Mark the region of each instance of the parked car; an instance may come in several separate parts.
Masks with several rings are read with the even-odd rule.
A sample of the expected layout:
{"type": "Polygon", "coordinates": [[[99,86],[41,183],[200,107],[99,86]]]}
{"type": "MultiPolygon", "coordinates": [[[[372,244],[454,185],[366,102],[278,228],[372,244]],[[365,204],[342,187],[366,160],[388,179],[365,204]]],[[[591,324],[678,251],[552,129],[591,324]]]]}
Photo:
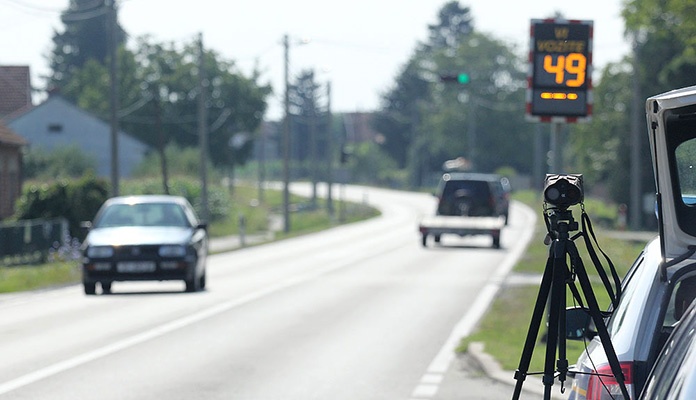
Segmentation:
{"type": "Polygon", "coordinates": [[[509,212],[510,185],[508,179],[494,174],[461,173],[453,172],[443,174],[438,187],[436,195],[438,199],[437,215],[454,216],[502,216],[507,224],[509,212]]]}
{"type": "MultiPolygon", "coordinates": [[[[681,286],[681,282],[690,277],[696,275],[696,264],[686,263],[676,268],[664,269],[660,243],[657,237],[647,245],[627,273],[622,283],[622,295],[617,307],[611,310],[611,317],[607,319],[606,325],[623,372],[629,393],[633,399],[642,389],[650,369],[671,331],[683,308],[678,303],[675,289],[681,286]],[[667,274],[664,280],[663,273],[667,274]]],[[[575,339],[586,340],[592,338],[587,345],[587,350],[583,352],[573,368],[574,378],[569,400],[596,400],[623,399],[617,383],[612,376],[603,345],[593,329],[589,327],[582,327],[583,335],[578,335],[575,339]]],[[[569,332],[579,332],[577,328],[569,326],[569,332]]]]}
{"type": "Polygon", "coordinates": [[[693,303],[694,286],[696,278],[692,278],[689,282],[685,280],[677,291],[679,299],[678,303],[680,307],[691,304],[683,313],[677,327],[668,340],[647,379],[647,383],[641,395],[640,400],[661,400],[665,399],[678,400],[687,400],[696,399],[696,303],[693,303]]]}
{"type": "Polygon", "coordinates": [[[184,197],[154,195],[117,197],[107,200],[96,214],[93,223],[86,223],[89,232],[83,244],[83,283],[85,293],[89,295],[95,294],[98,282],[104,294],[110,292],[114,281],[184,280],[187,292],[192,292],[204,289],[206,285],[206,261],[208,249],[207,225],[199,221],[190,203],[184,197]]]}
{"type": "MultiPolygon", "coordinates": [[[[696,288],[689,283],[696,274],[696,205],[693,200],[696,193],[696,178],[693,172],[696,159],[696,86],[651,97],[646,101],[646,112],[651,154],[657,189],[656,206],[660,236],[648,244],[622,282],[623,292],[616,309],[612,310],[606,324],[623,371],[631,398],[636,398],[645,385],[650,370],[684,308],[684,295],[695,296],[696,288]]],[[[574,369],[576,371],[570,399],[623,399],[607,363],[605,353],[598,337],[594,337],[580,357],[574,369]]],[[[591,330],[570,328],[570,332],[586,332],[585,336],[593,337],[591,330]]]]}

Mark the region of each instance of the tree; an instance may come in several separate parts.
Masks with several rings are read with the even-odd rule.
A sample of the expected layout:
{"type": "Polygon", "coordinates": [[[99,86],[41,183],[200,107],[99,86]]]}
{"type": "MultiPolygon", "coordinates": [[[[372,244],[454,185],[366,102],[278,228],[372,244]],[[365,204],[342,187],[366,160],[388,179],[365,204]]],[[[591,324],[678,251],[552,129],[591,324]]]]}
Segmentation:
{"type": "MultiPolygon", "coordinates": [[[[63,32],[54,31],[53,40],[54,46],[49,60],[50,62],[51,74],[48,78],[48,89],[61,89],[70,82],[74,74],[92,60],[104,66],[108,58],[110,38],[109,32],[111,9],[106,0],[70,0],[69,8],[60,15],[65,28],[63,32]]],[[[124,46],[126,38],[125,31],[117,24],[115,42],[118,47],[124,46]]]]}
{"type": "Polygon", "coordinates": [[[420,146],[418,136],[418,126],[421,122],[422,107],[430,102],[430,88],[433,77],[425,74],[428,70],[426,65],[434,52],[452,50],[473,30],[468,8],[462,8],[457,1],[451,1],[443,6],[438,15],[438,23],[428,26],[430,40],[424,44],[419,44],[411,59],[409,59],[396,79],[396,85],[382,98],[382,110],[377,113],[374,124],[375,129],[385,137],[382,147],[385,153],[392,157],[400,168],[408,168],[412,170],[412,183],[416,186],[421,185],[421,159],[417,157],[420,146]]]}
{"type": "Polygon", "coordinates": [[[471,23],[470,11],[455,2],[448,2],[439,13],[439,23],[429,26],[429,41],[419,46],[400,73],[393,89],[383,96],[382,110],[378,113],[374,126],[385,138],[383,150],[396,160],[400,168],[407,167],[411,172],[413,185],[422,185],[431,172],[439,171],[445,160],[462,156],[473,158],[476,170],[493,171],[502,166],[509,166],[521,171],[530,171],[532,150],[531,127],[524,119],[525,74],[521,67],[525,64],[508,45],[487,35],[475,31],[471,23]],[[470,76],[470,82],[465,85],[440,83],[440,75],[466,73],[470,76]]]}
{"type": "Polygon", "coordinates": [[[529,154],[532,154],[531,126],[524,121],[525,74],[519,67],[521,61],[504,43],[474,31],[455,49],[445,49],[431,53],[431,74],[437,76],[445,72],[466,72],[470,77],[470,82],[465,85],[444,83],[433,84],[431,108],[424,119],[423,131],[428,133],[425,145],[430,155],[430,169],[439,168],[443,161],[461,156],[466,156],[476,169],[482,171],[493,171],[502,166],[501,161],[517,170],[530,171],[529,154]]]}
{"type": "Polygon", "coordinates": [[[409,150],[414,137],[415,128],[419,122],[419,105],[427,103],[430,82],[421,75],[418,59],[411,58],[397,77],[394,87],[382,97],[381,110],[375,115],[374,126],[375,130],[381,133],[385,139],[382,146],[384,152],[394,160],[399,168],[407,167],[409,159],[409,150]]]}
{"type": "Polygon", "coordinates": [[[629,186],[624,183],[630,180],[628,165],[630,152],[625,150],[630,148],[630,111],[632,99],[631,83],[633,72],[630,58],[620,62],[609,64],[603,69],[601,77],[593,92],[594,101],[593,110],[593,117],[589,123],[574,125],[568,142],[575,170],[583,173],[586,181],[596,185],[604,183],[608,186],[612,198],[619,203],[629,203],[629,186]]]}
{"type": "Polygon", "coordinates": [[[322,118],[325,108],[322,104],[324,100],[320,85],[315,80],[314,70],[307,70],[300,73],[294,85],[290,89],[290,111],[292,124],[294,156],[298,161],[317,161],[319,154],[325,154],[326,139],[320,134],[326,131],[326,119],[322,118]]]}
{"type": "Polygon", "coordinates": [[[458,1],[450,1],[443,6],[438,14],[438,24],[428,25],[429,33],[429,41],[428,46],[436,49],[457,48],[463,39],[473,32],[473,22],[471,17],[469,8],[461,6],[458,1]]]}
{"type": "MultiPolygon", "coordinates": [[[[198,146],[197,132],[198,64],[199,50],[196,41],[186,44],[179,48],[174,44],[149,43],[147,36],[138,40],[138,47],[134,54],[136,69],[132,78],[138,84],[131,86],[125,81],[126,87],[137,88],[137,92],[129,96],[130,109],[128,113],[123,112],[122,123],[123,129],[132,133],[154,147],[159,147],[162,140],[164,144],[172,142],[182,147],[198,146]],[[162,125],[163,139],[158,130],[158,120],[162,125]]],[[[238,148],[230,147],[230,140],[240,132],[253,133],[258,129],[267,106],[266,98],[271,92],[270,86],[258,84],[259,77],[256,71],[248,78],[236,69],[235,62],[224,60],[214,51],[204,51],[204,64],[206,80],[210,154],[211,160],[215,165],[224,166],[240,165],[245,163],[250,153],[252,140],[238,148]]]]}

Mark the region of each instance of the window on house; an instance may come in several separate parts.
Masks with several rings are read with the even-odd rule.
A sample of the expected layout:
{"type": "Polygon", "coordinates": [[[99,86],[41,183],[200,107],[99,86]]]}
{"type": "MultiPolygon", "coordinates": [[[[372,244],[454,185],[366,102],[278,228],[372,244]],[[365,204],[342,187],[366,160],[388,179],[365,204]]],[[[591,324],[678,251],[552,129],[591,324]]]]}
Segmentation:
{"type": "Polygon", "coordinates": [[[55,124],[49,124],[48,127],[48,132],[51,133],[61,133],[63,130],[63,125],[58,123],[53,123],[55,124]]]}

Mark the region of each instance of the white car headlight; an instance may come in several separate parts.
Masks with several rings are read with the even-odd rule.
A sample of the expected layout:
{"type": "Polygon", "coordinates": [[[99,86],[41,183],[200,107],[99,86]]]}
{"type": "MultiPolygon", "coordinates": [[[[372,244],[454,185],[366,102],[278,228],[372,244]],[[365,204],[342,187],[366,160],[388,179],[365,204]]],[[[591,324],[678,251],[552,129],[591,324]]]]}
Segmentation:
{"type": "Polygon", "coordinates": [[[90,258],[108,258],[113,256],[114,252],[113,247],[109,246],[95,246],[87,248],[87,256],[90,258]]]}
{"type": "Polygon", "coordinates": [[[159,248],[159,255],[162,257],[184,257],[186,254],[186,247],[179,245],[166,245],[159,248]]]}

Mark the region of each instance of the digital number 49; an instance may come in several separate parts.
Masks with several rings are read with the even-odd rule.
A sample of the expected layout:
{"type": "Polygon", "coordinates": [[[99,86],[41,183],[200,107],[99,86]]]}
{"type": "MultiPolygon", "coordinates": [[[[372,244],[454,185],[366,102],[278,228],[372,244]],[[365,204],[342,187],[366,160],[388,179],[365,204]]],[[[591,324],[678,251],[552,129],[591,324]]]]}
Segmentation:
{"type": "Polygon", "coordinates": [[[558,55],[554,63],[554,56],[550,55],[546,55],[544,58],[544,70],[551,74],[555,74],[555,82],[558,84],[564,84],[570,87],[578,87],[584,84],[586,75],[586,57],[580,53],[571,53],[566,56],[558,55]],[[566,80],[566,73],[573,75],[575,75],[575,78],[566,80]]]}

